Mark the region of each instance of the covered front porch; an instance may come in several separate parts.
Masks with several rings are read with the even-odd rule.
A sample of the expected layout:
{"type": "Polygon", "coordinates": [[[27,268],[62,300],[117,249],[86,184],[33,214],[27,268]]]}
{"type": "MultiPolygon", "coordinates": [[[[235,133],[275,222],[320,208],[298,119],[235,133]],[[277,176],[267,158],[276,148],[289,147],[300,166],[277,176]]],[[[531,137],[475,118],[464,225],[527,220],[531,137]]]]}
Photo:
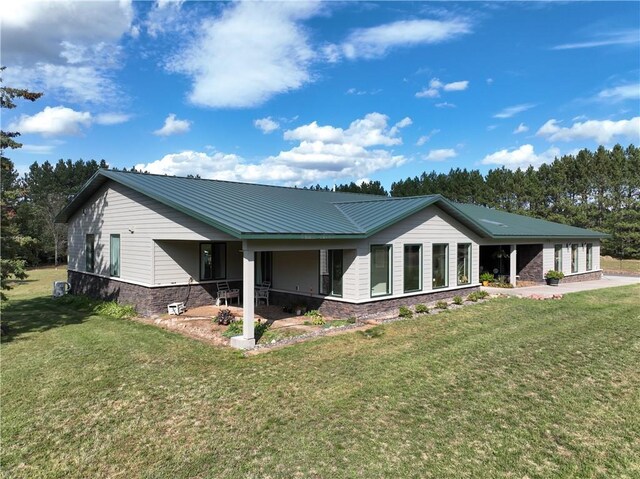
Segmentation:
{"type": "Polygon", "coordinates": [[[493,274],[497,281],[510,283],[514,288],[518,282],[534,282],[539,283],[543,281],[543,244],[539,243],[533,244],[492,244],[480,245],[480,249],[479,268],[480,274],[487,272],[493,274]]]}

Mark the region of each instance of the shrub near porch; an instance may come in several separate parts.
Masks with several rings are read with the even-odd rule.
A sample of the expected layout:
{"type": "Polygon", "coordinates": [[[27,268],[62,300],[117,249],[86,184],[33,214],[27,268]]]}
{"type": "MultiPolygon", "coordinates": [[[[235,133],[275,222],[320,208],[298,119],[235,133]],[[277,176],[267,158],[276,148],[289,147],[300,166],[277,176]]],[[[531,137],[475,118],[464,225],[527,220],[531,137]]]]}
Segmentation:
{"type": "Polygon", "coordinates": [[[42,290],[25,293],[19,285],[2,315],[14,333],[1,345],[2,363],[2,474],[8,477],[163,477],[170,478],[319,477],[410,477],[433,478],[486,477],[635,477],[640,465],[640,419],[637,414],[640,371],[638,360],[640,288],[633,286],[567,295],[560,301],[547,302],[508,298],[382,326],[384,333],[370,338],[355,334],[325,338],[249,358],[133,321],[113,319],[63,307],[49,298],[49,281],[42,290]]]}

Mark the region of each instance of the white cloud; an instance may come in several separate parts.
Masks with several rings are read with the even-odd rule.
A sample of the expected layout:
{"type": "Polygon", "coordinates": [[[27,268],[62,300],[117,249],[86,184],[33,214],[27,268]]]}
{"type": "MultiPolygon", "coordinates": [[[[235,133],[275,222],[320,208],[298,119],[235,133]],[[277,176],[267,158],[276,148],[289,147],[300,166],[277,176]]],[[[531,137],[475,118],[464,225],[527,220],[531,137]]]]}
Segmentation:
{"type": "Polygon", "coordinates": [[[436,98],[440,97],[440,91],[462,91],[467,89],[469,84],[468,80],[452,82],[446,84],[442,82],[437,78],[432,78],[430,81],[429,86],[418,92],[414,95],[418,98],[436,98]]]}
{"type": "Polygon", "coordinates": [[[25,115],[21,115],[19,119],[9,125],[9,130],[14,131],[18,131],[24,134],[34,133],[46,136],[71,135],[78,135],[82,132],[82,128],[90,126],[93,120],[90,112],[81,112],[62,106],[45,107],[44,110],[31,116],[25,115]]]}
{"type": "Polygon", "coordinates": [[[430,150],[428,154],[423,158],[427,161],[439,162],[448,160],[448,159],[456,157],[458,155],[454,149],[437,149],[435,150],[430,150]]]}
{"type": "Polygon", "coordinates": [[[603,90],[598,93],[597,98],[601,100],[614,101],[612,102],[627,100],[636,100],[640,99],[640,84],[629,84],[627,85],[622,85],[615,87],[603,90]]]}
{"type": "Polygon", "coordinates": [[[494,83],[494,79],[492,78],[487,78],[486,81],[487,85],[492,85],[494,83]]]}
{"type": "Polygon", "coordinates": [[[98,124],[105,125],[112,125],[124,123],[130,120],[131,115],[120,113],[104,113],[96,116],[94,121],[98,124]]]}
{"type": "Polygon", "coordinates": [[[580,42],[563,44],[552,47],[553,50],[557,50],[580,49],[614,45],[633,44],[640,42],[640,30],[623,30],[625,31],[613,32],[609,32],[602,34],[591,40],[580,42]]]}
{"type": "Polygon", "coordinates": [[[441,102],[434,105],[438,108],[456,108],[456,105],[452,103],[448,102],[441,102]]]}
{"type": "Polygon", "coordinates": [[[268,134],[280,128],[280,124],[274,120],[270,117],[259,119],[254,120],[254,126],[259,129],[265,134],[268,134]]]}
{"type": "Polygon", "coordinates": [[[486,165],[493,165],[504,166],[510,169],[526,168],[529,166],[537,167],[542,164],[552,162],[556,157],[560,155],[560,149],[552,147],[540,154],[535,154],[534,147],[530,144],[525,144],[518,148],[513,150],[504,149],[488,155],[481,160],[481,164],[486,165]]]}
{"type": "Polygon", "coordinates": [[[301,24],[301,20],[317,14],[323,6],[319,3],[287,2],[244,2],[233,4],[225,8],[218,18],[205,18],[196,28],[196,37],[187,47],[173,56],[167,64],[168,69],[185,74],[192,79],[192,86],[188,98],[195,105],[220,108],[244,108],[260,105],[277,94],[297,89],[313,80],[308,68],[315,55],[309,43],[308,33],[301,24]]]}
{"type": "Polygon", "coordinates": [[[467,89],[469,84],[469,81],[465,80],[466,81],[458,81],[450,83],[448,83],[443,86],[443,90],[446,91],[462,91],[467,89]]]}
{"type": "Polygon", "coordinates": [[[513,131],[514,134],[518,134],[523,133],[529,131],[529,127],[524,124],[525,123],[520,123],[517,128],[513,131]]]}
{"type": "Polygon", "coordinates": [[[184,134],[190,130],[191,122],[188,120],[181,120],[177,119],[175,114],[171,113],[167,117],[162,128],[154,131],[153,134],[159,136],[167,136],[179,134],[184,134]]]}
{"type": "Polygon", "coordinates": [[[442,130],[436,129],[432,129],[427,135],[423,135],[417,140],[416,144],[417,146],[421,146],[428,142],[435,135],[441,131],[442,130]]]}
{"type": "Polygon", "coordinates": [[[569,141],[589,139],[601,144],[607,144],[615,137],[623,137],[637,140],[640,136],[640,116],[625,120],[614,121],[610,120],[589,120],[582,122],[578,122],[569,127],[561,127],[556,119],[551,119],[544,124],[537,132],[537,136],[545,137],[550,141],[569,141]]]}
{"type": "Polygon", "coordinates": [[[397,123],[392,127],[388,129],[388,116],[378,113],[368,113],[364,118],[353,121],[347,130],[331,126],[319,126],[316,121],[299,127],[293,130],[284,131],[284,139],[305,142],[316,142],[342,144],[349,144],[362,147],[368,147],[378,145],[390,146],[401,144],[402,140],[397,135],[400,129],[410,125],[412,121],[407,117],[397,123]]]}
{"type": "Polygon", "coordinates": [[[520,104],[505,108],[501,111],[492,116],[495,118],[503,119],[512,117],[520,113],[528,110],[536,106],[535,104],[520,104]]]}
{"type": "Polygon", "coordinates": [[[322,127],[315,122],[284,132],[285,139],[298,141],[297,145],[290,149],[268,157],[260,163],[251,163],[236,155],[217,152],[210,154],[193,151],[188,151],[167,155],[161,159],[147,164],[136,165],[137,168],[155,173],[180,175],[199,174],[204,178],[297,185],[305,185],[324,180],[333,181],[338,178],[365,178],[378,171],[396,167],[408,161],[403,155],[395,155],[385,147],[400,144],[402,140],[395,136],[400,129],[409,125],[412,120],[405,118],[389,128],[387,116],[372,112],[363,118],[353,121],[347,129],[327,125],[322,127]]]}
{"type": "Polygon", "coordinates": [[[342,52],[347,59],[366,58],[374,58],[383,56],[394,48],[427,44],[435,44],[450,40],[471,32],[471,24],[467,19],[459,18],[448,20],[436,20],[424,19],[399,21],[370,28],[357,29],[350,34],[342,45],[342,52]]]}
{"type": "Polygon", "coordinates": [[[117,88],[109,73],[119,66],[120,48],[117,42],[130,31],[133,14],[131,1],[109,2],[82,2],[61,0],[36,2],[27,1],[3,3],[2,22],[3,63],[10,66],[4,73],[5,81],[38,90],[42,89],[67,101],[103,103],[115,100],[117,88]]]}

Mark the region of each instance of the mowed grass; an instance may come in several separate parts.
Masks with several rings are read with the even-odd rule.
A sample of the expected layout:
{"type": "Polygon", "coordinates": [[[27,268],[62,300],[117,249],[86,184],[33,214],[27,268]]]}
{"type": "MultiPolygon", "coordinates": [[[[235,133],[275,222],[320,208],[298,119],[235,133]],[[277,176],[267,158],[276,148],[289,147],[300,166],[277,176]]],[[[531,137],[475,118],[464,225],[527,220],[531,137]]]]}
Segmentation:
{"type": "Polygon", "coordinates": [[[16,287],[2,317],[14,331],[1,347],[2,372],[1,461],[5,477],[240,478],[449,478],[640,477],[640,288],[634,286],[567,295],[562,300],[542,301],[508,298],[384,326],[384,335],[371,339],[356,333],[324,338],[248,358],[230,349],[215,348],[154,327],[130,321],[109,319],[66,308],[48,297],[51,278],[38,271],[31,278],[47,277],[41,293],[16,287]]]}
{"type": "Polygon", "coordinates": [[[640,260],[628,259],[621,260],[608,256],[601,256],[601,268],[607,271],[640,274],[640,260]]]}

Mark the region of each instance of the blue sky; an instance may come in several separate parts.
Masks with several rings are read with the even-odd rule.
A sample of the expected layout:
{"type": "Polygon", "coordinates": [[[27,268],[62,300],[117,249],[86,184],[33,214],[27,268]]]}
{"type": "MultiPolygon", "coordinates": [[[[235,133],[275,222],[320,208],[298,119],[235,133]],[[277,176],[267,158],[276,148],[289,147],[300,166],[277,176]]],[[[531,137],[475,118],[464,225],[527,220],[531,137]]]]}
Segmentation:
{"type": "Polygon", "coordinates": [[[112,167],[136,167],[159,173],[300,186],[378,179],[387,187],[396,180],[433,170],[446,172],[451,168],[537,167],[557,156],[600,145],[640,143],[640,2],[519,3],[291,2],[164,2],[13,2],[2,7],[2,58],[4,83],[45,92],[41,100],[2,113],[2,130],[21,130],[24,149],[9,153],[21,172],[35,161],[66,159],[105,159],[112,167]]]}

